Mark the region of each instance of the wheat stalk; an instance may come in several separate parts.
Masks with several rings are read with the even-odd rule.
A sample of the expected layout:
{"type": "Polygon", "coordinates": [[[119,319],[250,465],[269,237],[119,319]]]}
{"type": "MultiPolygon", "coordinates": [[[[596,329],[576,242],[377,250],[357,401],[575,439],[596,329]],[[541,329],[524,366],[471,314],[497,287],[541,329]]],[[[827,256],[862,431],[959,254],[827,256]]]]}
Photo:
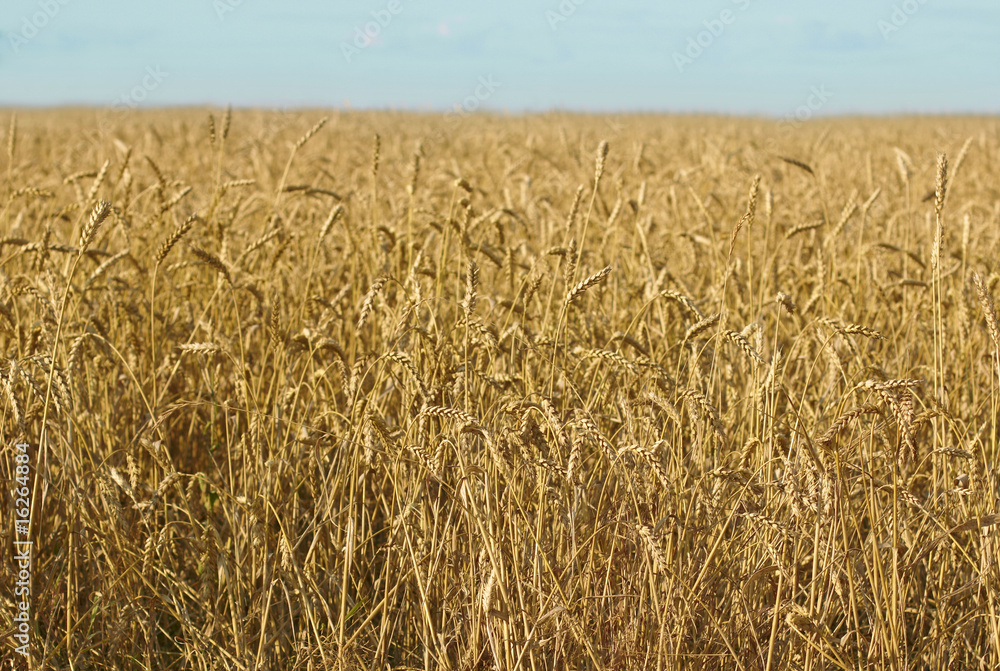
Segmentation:
{"type": "Polygon", "coordinates": [[[563,303],[568,306],[578,299],[591,288],[603,282],[610,274],[613,269],[610,265],[579,282],[568,292],[563,303]]]}
{"type": "Polygon", "coordinates": [[[102,200],[95,205],[92,211],[87,223],[81,232],[79,244],[79,254],[81,255],[85,253],[92,243],[100,227],[111,211],[111,202],[102,200]]]}

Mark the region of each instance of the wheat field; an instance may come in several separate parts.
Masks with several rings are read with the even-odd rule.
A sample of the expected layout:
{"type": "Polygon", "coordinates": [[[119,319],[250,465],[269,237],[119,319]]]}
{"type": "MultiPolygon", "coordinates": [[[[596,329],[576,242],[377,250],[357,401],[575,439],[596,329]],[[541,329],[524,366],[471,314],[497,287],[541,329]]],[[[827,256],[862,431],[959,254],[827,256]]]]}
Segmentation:
{"type": "MultiPolygon", "coordinates": [[[[1000,664],[997,480],[1000,335],[993,299],[1000,282],[1000,122],[990,118],[836,119],[797,124],[705,117],[535,115],[514,116],[186,109],[127,113],[71,110],[5,112],[0,253],[0,475],[8,492],[16,488],[14,445],[27,442],[32,466],[32,669],[526,669],[990,669],[1000,664]]],[[[6,668],[21,668],[14,641],[13,497],[5,496],[0,629],[6,668]]]]}

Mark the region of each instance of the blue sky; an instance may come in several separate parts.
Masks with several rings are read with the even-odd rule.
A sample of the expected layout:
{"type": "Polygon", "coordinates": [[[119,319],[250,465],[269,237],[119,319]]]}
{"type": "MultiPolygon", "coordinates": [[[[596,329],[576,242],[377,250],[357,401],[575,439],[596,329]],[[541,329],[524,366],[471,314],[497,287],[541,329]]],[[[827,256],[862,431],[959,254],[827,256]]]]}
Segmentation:
{"type": "Polygon", "coordinates": [[[435,0],[364,0],[345,2],[254,0],[3,0],[0,4],[0,105],[178,105],[203,104],[274,107],[314,106],[442,110],[459,105],[502,111],[562,109],[586,111],[697,111],[785,116],[812,106],[811,114],[980,112],[1000,114],[1000,4],[995,0],[841,0],[834,2],[791,0],[630,1],[590,0],[512,0],[491,4],[435,0]]]}

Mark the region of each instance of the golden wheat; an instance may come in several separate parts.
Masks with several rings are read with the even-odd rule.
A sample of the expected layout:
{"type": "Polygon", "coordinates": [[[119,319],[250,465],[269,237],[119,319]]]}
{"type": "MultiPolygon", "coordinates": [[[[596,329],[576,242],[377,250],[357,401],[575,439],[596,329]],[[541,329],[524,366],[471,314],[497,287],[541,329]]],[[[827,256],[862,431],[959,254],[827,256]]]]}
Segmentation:
{"type": "MultiPolygon", "coordinates": [[[[1,478],[15,481],[15,443],[27,441],[35,480],[32,651],[35,668],[254,668],[673,669],[996,668],[1000,628],[994,595],[1000,332],[993,296],[1000,281],[992,163],[1000,135],[992,119],[821,120],[787,128],[763,121],[683,117],[493,116],[231,111],[128,112],[97,136],[80,111],[22,112],[8,119],[0,291],[1,478]]],[[[0,632],[12,626],[13,581],[0,586],[0,632]]],[[[13,499],[5,497],[0,518],[14,518],[13,499]]],[[[0,574],[16,575],[9,552],[0,574]]]]}

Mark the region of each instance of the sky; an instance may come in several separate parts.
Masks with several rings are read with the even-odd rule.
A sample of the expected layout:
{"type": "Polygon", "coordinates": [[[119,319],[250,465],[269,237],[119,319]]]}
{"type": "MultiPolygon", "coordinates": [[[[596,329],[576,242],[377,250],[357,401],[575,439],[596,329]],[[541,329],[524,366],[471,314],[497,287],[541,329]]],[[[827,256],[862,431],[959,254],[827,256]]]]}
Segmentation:
{"type": "Polygon", "coordinates": [[[673,0],[506,0],[502,4],[445,0],[359,0],[348,2],[305,0],[0,0],[0,106],[47,106],[82,104],[106,107],[140,107],[207,104],[273,108],[324,107],[363,109],[537,111],[558,109],[586,112],[696,112],[802,118],[848,114],[927,113],[1000,113],[1000,3],[995,0],[711,0],[704,2],[673,0]]]}

